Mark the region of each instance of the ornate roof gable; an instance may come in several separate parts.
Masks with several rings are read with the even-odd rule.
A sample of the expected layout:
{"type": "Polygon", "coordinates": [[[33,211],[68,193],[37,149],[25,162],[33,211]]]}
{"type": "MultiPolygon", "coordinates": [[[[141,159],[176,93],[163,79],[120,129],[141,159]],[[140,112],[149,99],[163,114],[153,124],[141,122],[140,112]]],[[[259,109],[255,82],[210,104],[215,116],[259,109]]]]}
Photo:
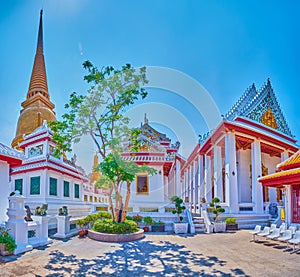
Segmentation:
{"type": "MultiPolygon", "coordinates": [[[[164,147],[162,146],[157,142],[150,139],[144,135],[142,134],[140,134],[137,139],[138,139],[140,146],[139,152],[160,152],[165,153],[166,151],[164,147]]],[[[125,144],[124,147],[124,152],[130,152],[130,146],[129,144],[125,144]]]]}
{"type": "Polygon", "coordinates": [[[256,89],[254,84],[249,88],[245,92],[242,96],[232,108],[226,115],[225,118],[229,120],[233,120],[237,117],[245,117],[263,124],[279,131],[291,137],[294,137],[289,128],[286,120],[282,112],[272,87],[269,78],[266,83],[258,92],[256,89]]]}

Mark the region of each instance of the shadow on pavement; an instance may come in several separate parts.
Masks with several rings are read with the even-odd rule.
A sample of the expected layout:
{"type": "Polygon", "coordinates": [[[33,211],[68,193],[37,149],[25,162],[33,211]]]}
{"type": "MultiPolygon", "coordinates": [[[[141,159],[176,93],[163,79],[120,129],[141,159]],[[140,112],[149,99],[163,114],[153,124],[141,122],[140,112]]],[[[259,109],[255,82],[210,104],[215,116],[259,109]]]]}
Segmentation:
{"type": "Polygon", "coordinates": [[[119,244],[121,248],[114,251],[106,253],[93,259],[81,259],[74,255],[66,255],[58,250],[50,252],[50,258],[49,262],[45,267],[49,272],[48,277],[71,275],[72,276],[165,276],[242,276],[246,276],[243,270],[237,268],[231,269],[231,273],[221,271],[222,266],[226,265],[226,261],[220,260],[214,256],[205,256],[202,254],[189,251],[185,249],[185,246],[168,242],[161,241],[157,244],[150,241],[134,241],[136,242],[123,243],[119,244]]]}

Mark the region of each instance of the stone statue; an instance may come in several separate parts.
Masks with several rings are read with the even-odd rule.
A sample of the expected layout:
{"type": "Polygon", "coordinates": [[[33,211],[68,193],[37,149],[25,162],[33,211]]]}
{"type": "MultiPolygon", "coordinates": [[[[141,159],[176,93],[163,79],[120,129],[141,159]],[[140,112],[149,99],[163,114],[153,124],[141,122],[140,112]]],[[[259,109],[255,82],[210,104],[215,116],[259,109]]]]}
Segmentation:
{"type": "Polygon", "coordinates": [[[44,204],[41,206],[43,207],[37,206],[35,210],[35,215],[42,216],[46,216],[47,214],[48,204],[44,204]]]}
{"type": "Polygon", "coordinates": [[[275,203],[271,203],[269,206],[269,214],[270,214],[272,218],[276,218],[278,215],[278,211],[277,204],[275,203]]]}
{"type": "Polygon", "coordinates": [[[31,215],[33,215],[33,213],[31,211],[29,206],[27,205],[25,205],[26,214],[25,218],[24,216],[25,221],[29,222],[27,221],[33,221],[33,218],[32,220],[31,215]]]}
{"type": "Polygon", "coordinates": [[[63,207],[59,208],[59,212],[58,215],[63,216],[67,216],[68,214],[68,210],[67,206],[61,206],[63,207]]]}

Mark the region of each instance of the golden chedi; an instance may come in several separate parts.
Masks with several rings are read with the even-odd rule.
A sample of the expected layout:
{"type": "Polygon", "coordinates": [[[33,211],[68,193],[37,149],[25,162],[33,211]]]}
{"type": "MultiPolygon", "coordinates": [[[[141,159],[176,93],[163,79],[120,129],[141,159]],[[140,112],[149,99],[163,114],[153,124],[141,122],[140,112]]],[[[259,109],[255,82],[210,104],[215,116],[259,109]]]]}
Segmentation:
{"type": "Polygon", "coordinates": [[[55,105],[50,101],[50,97],[48,91],[47,79],[43,49],[43,37],[42,14],[42,9],[40,15],[40,19],[39,26],[37,47],[32,71],[29,87],[27,95],[26,100],[21,104],[23,109],[21,110],[17,125],[16,136],[11,143],[13,148],[18,148],[18,143],[23,141],[23,136],[31,133],[38,127],[42,125],[44,120],[48,121],[55,121],[56,119],[54,109],[55,105]]]}

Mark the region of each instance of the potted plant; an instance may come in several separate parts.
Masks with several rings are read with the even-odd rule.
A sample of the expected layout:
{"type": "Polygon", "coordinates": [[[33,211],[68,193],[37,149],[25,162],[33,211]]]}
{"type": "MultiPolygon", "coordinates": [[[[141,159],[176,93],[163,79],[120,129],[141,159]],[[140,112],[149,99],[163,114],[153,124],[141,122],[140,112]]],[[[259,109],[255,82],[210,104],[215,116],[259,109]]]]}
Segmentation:
{"type": "Polygon", "coordinates": [[[17,247],[14,240],[9,234],[8,230],[4,228],[0,228],[0,254],[4,256],[13,254],[14,251],[17,247]]]}
{"type": "Polygon", "coordinates": [[[236,218],[230,217],[225,219],[226,226],[226,230],[238,230],[238,224],[236,222],[236,218]]]}
{"type": "Polygon", "coordinates": [[[156,221],[152,226],[152,231],[155,232],[164,232],[165,230],[165,223],[161,221],[156,221]]]}
{"type": "Polygon", "coordinates": [[[153,221],[152,217],[148,216],[147,216],[143,218],[143,220],[146,226],[143,228],[145,232],[149,232],[149,228],[150,230],[149,226],[152,225],[153,221]]]}
{"type": "Polygon", "coordinates": [[[184,203],[183,205],[183,200],[179,197],[175,195],[171,197],[171,201],[175,204],[175,210],[172,211],[173,214],[177,214],[178,218],[178,222],[174,222],[174,231],[176,234],[183,233],[187,233],[188,229],[188,223],[184,223],[182,222],[183,218],[181,215],[184,211],[185,209],[184,203]]]}
{"type": "Polygon", "coordinates": [[[86,220],[84,219],[78,219],[76,222],[76,223],[80,228],[80,230],[78,232],[78,236],[82,238],[83,237],[86,235],[85,226],[86,224],[86,220]]]}
{"type": "Polygon", "coordinates": [[[222,213],[226,212],[224,211],[226,210],[219,205],[220,201],[221,200],[217,197],[214,197],[209,205],[211,209],[211,210],[214,215],[213,219],[214,221],[213,226],[214,224],[214,232],[225,232],[226,228],[226,223],[224,222],[218,222],[219,217],[222,213]]]}

